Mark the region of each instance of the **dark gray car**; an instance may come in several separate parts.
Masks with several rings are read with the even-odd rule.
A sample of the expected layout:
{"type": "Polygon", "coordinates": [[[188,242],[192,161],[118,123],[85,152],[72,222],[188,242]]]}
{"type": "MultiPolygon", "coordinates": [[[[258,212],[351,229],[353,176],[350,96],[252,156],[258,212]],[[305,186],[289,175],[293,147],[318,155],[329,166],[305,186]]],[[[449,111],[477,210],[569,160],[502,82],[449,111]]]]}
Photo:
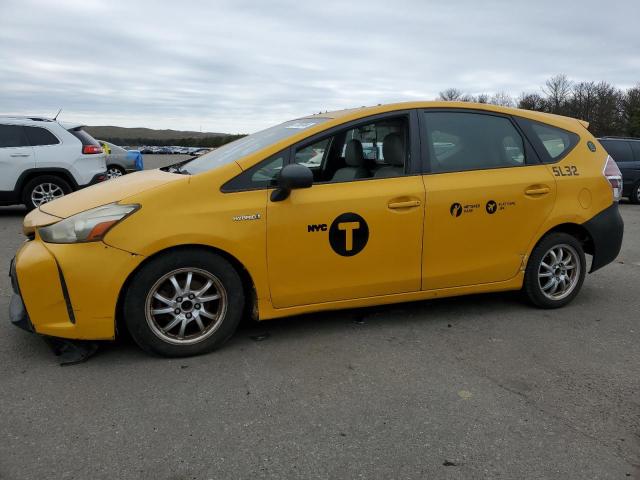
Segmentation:
{"type": "Polygon", "coordinates": [[[613,159],[614,159],[622,173],[623,179],[623,191],[622,195],[629,198],[630,202],[636,204],[640,204],[640,138],[620,137],[603,137],[598,140],[613,159]]]}

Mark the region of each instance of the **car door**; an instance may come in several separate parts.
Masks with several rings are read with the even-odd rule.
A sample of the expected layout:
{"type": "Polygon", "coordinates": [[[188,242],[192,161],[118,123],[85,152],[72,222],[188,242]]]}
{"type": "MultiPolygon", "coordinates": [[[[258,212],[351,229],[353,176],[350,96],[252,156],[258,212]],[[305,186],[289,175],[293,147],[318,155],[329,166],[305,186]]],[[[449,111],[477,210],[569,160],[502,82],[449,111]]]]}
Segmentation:
{"type": "Polygon", "coordinates": [[[556,194],[555,179],[545,165],[540,164],[535,153],[516,125],[508,116],[496,115],[475,111],[425,110],[420,115],[423,152],[428,158],[430,173],[424,176],[426,199],[423,269],[423,289],[427,290],[504,281],[514,277],[522,266],[530,242],[553,208],[556,194]]]}
{"type": "Polygon", "coordinates": [[[17,181],[21,174],[27,170],[35,167],[35,159],[32,147],[29,144],[22,125],[0,124],[0,192],[11,192],[15,189],[17,181]]]}
{"type": "Polygon", "coordinates": [[[302,164],[314,170],[314,185],[307,189],[294,190],[284,201],[269,201],[267,208],[267,261],[272,302],[276,308],[419,291],[421,282],[421,263],[424,202],[424,187],[417,164],[420,160],[416,118],[408,112],[371,118],[333,130],[294,147],[290,155],[291,162],[302,164]],[[365,158],[362,143],[383,143],[386,138],[389,158],[365,158]],[[392,143],[396,148],[392,153],[392,143]]]}

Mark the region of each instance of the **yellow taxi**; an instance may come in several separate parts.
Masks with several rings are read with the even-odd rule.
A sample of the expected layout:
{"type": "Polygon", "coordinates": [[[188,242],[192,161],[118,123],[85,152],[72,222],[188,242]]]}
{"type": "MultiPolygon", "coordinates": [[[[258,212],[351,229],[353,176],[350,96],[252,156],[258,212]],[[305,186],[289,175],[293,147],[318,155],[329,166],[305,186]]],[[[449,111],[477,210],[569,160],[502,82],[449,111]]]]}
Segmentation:
{"type": "Polygon", "coordinates": [[[10,265],[14,292],[9,315],[16,325],[45,336],[77,340],[112,340],[123,327],[144,350],[169,357],[205,353],[223,344],[232,335],[243,315],[262,320],[317,311],[368,306],[484,292],[519,290],[536,306],[549,309],[566,305],[578,294],[588,268],[593,272],[615,259],[621,247],[624,226],[617,207],[622,185],[620,170],[581,120],[483,104],[444,102],[412,102],[324,113],[289,121],[240,139],[180,166],[131,174],[84,190],[43,205],[24,219],[25,242],[10,265]]]}

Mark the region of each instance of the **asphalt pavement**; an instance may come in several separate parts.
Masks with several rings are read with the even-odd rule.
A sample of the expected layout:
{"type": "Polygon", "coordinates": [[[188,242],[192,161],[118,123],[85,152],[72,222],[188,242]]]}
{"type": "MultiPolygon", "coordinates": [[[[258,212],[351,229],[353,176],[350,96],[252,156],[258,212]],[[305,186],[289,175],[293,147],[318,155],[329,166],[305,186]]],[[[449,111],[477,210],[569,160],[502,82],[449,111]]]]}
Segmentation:
{"type": "Polygon", "coordinates": [[[620,206],[627,227],[622,251],[616,262],[587,277],[580,296],[567,307],[552,311],[537,310],[522,302],[517,293],[481,295],[381,307],[369,310],[331,312],[244,325],[224,348],[211,354],[189,359],[151,358],[127,340],[102,345],[97,355],[81,365],[61,367],[43,340],[10,325],[7,312],[10,295],[8,264],[21,242],[22,207],[0,208],[0,479],[195,479],[286,478],[385,479],[396,478],[613,479],[640,478],[640,206],[624,204],[620,206]]]}

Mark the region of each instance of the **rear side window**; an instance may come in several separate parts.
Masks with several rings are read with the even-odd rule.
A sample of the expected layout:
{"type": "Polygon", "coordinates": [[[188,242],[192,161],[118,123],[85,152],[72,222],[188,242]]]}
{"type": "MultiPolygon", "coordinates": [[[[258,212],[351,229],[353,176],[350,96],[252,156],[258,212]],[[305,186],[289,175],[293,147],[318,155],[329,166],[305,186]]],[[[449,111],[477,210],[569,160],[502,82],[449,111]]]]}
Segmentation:
{"type": "Polygon", "coordinates": [[[37,146],[54,145],[59,143],[59,141],[51,132],[44,128],[28,126],[25,126],[24,129],[27,137],[31,146],[37,146]]]}
{"type": "Polygon", "coordinates": [[[426,125],[427,143],[430,150],[431,172],[438,173],[520,166],[525,165],[525,148],[523,138],[510,120],[504,117],[477,113],[459,112],[434,112],[424,111],[423,116],[426,125]]]}
{"type": "Polygon", "coordinates": [[[579,140],[579,136],[572,132],[553,126],[522,118],[515,119],[523,129],[536,148],[544,163],[554,163],[560,160],[570,152],[577,144],[579,140]]]}
{"type": "Polygon", "coordinates": [[[603,146],[607,152],[617,163],[628,162],[633,161],[633,156],[631,147],[629,142],[621,140],[601,140],[600,142],[603,146]]]}
{"type": "Polygon", "coordinates": [[[90,135],[82,129],[73,129],[68,131],[81,141],[82,145],[91,145],[100,146],[98,142],[90,135]]]}
{"type": "Polygon", "coordinates": [[[0,125],[0,148],[13,147],[22,147],[29,146],[28,141],[25,134],[22,126],[14,125],[0,125]]]}

